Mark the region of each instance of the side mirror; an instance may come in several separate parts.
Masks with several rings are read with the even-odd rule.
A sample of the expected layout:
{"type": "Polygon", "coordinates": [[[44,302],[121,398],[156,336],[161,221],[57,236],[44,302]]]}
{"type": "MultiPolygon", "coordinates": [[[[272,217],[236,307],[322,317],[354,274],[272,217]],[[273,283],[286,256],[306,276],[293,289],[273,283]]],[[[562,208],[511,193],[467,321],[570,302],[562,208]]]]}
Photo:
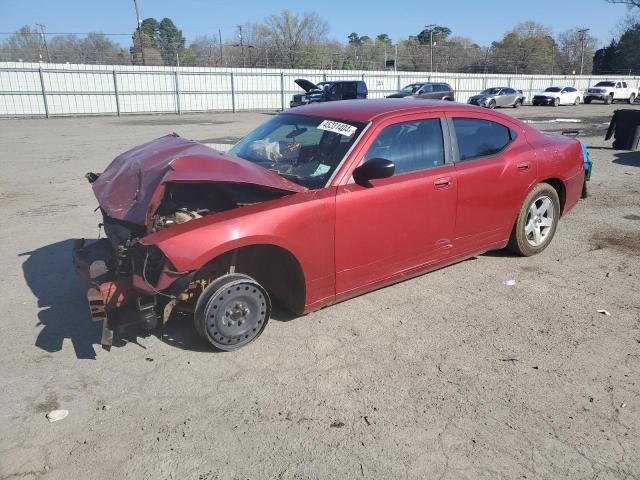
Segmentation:
{"type": "Polygon", "coordinates": [[[375,179],[379,179],[391,177],[395,171],[395,166],[393,162],[383,158],[375,158],[368,160],[353,171],[353,177],[356,183],[363,186],[368,187],[372,186],[369,181],[375,179]]]}

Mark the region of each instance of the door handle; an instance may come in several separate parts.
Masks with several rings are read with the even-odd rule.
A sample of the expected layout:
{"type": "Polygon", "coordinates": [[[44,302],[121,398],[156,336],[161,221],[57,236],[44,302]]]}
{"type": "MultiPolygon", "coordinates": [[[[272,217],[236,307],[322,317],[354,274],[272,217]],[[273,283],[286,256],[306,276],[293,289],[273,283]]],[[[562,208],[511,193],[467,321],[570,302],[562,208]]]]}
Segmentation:
{"type": "Polygon", "coordinates": [[[445,189],[450,187],[453,183],[453,181],[451,177],[441,177],[443,178],[439,178],[434,181],[434,187],[437,189],[445,189]]]}
{"type": "Polygon", "coordinates": [[[529,170],[530,166],[531,165],[527,162],[522,162],[517,164],[517,169],[520,171],[524,172],[529,170]]]}

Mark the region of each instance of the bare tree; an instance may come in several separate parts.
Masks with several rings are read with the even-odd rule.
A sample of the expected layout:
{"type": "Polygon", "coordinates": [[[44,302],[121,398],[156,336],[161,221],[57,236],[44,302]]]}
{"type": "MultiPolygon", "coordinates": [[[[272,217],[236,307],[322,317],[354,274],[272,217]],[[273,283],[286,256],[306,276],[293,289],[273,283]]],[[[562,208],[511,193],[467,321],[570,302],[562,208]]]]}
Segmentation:
{"type": "Polygon", "coordinates": [[[278,15],[272,15],[266,18],[262,27],[265,39],[282,57],[286,66],[292,68],[297,67],[305,45],[323,43],[329,30],[328,24],[316,13],[307,13],[300,16],[285,9],[278,15]]]}
{"type": "Polygon", "coordinates": [[[630,8],[631,8],[635,7],[640,8],[640,0],[605,0],[609,3],[614,4],[622,4],[626,5],[630,8]]]}
{"type": "Polygon", "coordinates": [[[579,72],[580,68],[582,49],[584,39],[584,61],[583,72],[588,73],[592,71],[593,61],[593,57],[597,44],[597,38],[587,32],[583,33],[578,28],[574,28],[558,34],[558,64],[561,68],[561,73],[568,74],[574,74],[579,72]]]}

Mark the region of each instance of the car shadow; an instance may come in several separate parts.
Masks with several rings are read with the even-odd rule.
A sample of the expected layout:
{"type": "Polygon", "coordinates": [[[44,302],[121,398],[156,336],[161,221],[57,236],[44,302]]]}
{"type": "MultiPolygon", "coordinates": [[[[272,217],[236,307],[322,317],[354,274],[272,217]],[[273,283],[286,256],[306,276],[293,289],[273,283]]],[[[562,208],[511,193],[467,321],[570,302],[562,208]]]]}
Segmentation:
{"type": "Polygon", "coordinates": [[[629,152],[624,152],[616,153],[614,158],[613,163],[626,166],[640,167],[640,151],[633,151],[629,152]]]}
{"type": "MultiPolygon", "coordinates": [[[[72,261],[72,249],[75,240],[70,239],[41,247],[32,251],[21,253],[19,257],[27,257],[22,266],[24,278],[29,288],[37,299],[39,311],[36,326],[41,328],[35,341],[35,346],[45,351],[53,353],[61,350],[66,339],[71,342],[77,359],[96,359],[96,348],[100,348],[102,322],[91,321],[86,296],[87,286],[76,275],[72,261]]],[[[141,348],[147,348],[138,341],[152,335],[167,344],[181,349],[202,352],[213,351],[208,342],[200,337],[194,327],[192,314],[179,311],[173,313],[165,325],[151,332],[147,332],[132,328],[114,332],[113,347],[122,347],[128,344],[134,344],[141,348]]],[[[287,322],[298,317],[282,308],[278,304],[274,304],[271,320],[287,322]]]]}
{"type": "Polygon", "coordinates": [[[71,239],[40,247],[32,251],[22,253],[18,256],[27,257],[22,266],[25,281],[37,300],[39,309],[37,327],[41,327],[35,342],[36,347],[48,352],[57,352],[61,350],[66,339],[72,343],[77,359],[96,359],[95,346],[100,344],[101,332],[101,324],[91,321],[85,294],[86,290],[76,276],[72,263],[71,255],[73,243],[71,239]]]}

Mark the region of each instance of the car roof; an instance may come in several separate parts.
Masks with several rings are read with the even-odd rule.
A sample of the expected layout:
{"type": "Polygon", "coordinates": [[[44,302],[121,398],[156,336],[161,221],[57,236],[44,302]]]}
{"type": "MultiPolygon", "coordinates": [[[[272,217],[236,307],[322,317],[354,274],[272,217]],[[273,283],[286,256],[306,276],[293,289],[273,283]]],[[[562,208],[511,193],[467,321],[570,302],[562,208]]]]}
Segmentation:
{"type": "Polygon", "coordinates": [[[479,107],[449,101],[399,98],[347,100],[333,102],[315,103],[298,107],[293,110],[286,110],[282,113],[299,114],[361,122],[371,121],[379,117],[402,113],[414,113],[434,111],[485,111],[479,107]]]}

